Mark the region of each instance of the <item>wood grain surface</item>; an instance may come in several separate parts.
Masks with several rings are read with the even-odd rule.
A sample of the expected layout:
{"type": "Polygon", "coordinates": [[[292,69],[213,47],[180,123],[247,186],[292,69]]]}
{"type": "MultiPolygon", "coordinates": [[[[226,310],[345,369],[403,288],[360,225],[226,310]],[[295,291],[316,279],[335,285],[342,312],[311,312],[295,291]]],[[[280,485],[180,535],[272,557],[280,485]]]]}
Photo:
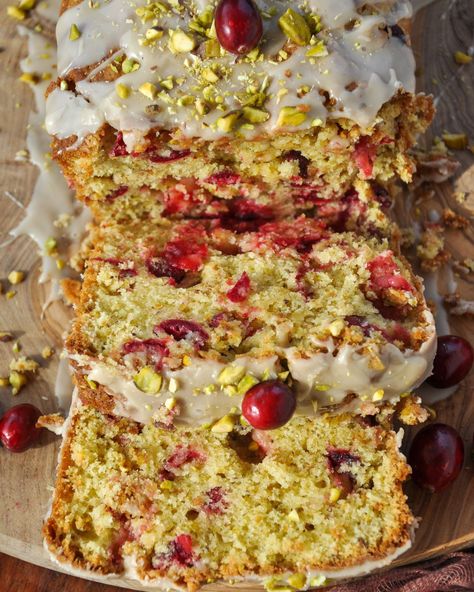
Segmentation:
{"type": "MultiPolygon", "coordinates": [[[[474,0],[436,0],[418,13],[414,27],[414,43],[419,69],[420,88],[437,96],[438,115],[431,134],[440,134],[443,130],[466,133],[474,144],[474,63],[459,67],[452,57],[456,50],[467,51],[474,43],[474,0]]],[[[42,368],[38,376],[14,399],[7,389],[0,389],[0,412],[20,402],[33,402],[45,413],[56,411],[53,387],[62,335],[67,328],[70,311],[60,302],[53,303],[41,319],[41,310],[49,287],[38,285],[39,265],[35,247],[29,239],[23,237],[0,251],[0,279],[4,293],[8,288],[7,275],[13,268],[27,271],[27,280],[17,287],[17,296],[10,300],[0,295],[0,331],[12,331],[21,342],[24,354],[39,360],[42,368]],[[45,345],[55,345],[57,354],[46,363],[39,355],[45,345]]],[[[409,483],[407,491],[414,513],[422,518],[413,549],[397,561],[398,565],[413,562],[474,544],[474,483],[471,456],[474,416],[474,380],[471,375],[452,397],[436,405],[437,417],[460,431],[466,447],[465,467],[455,484],[438,495],[425,494],[409,483]]],[[[40,528],[49,503],[59,442],[52,434],[44,433],[37,447],[17,456],[0,449],[0,551],[55,570],[41,546],[40,528]]],[[[18,60],[25,56],[25,42],[16,34],[14,22],[4,16],[0,20],[0,209],[0,244],[8,237],[8,230],[14,227],[22,217],[22,210],[3,196],[7,190],[27,205],[36,175],[34,167],[16,162],[14,153],[25,147],[25,131],[32,99],[29,89],[17,80],[19,75],[18,60]]],[[[474,155],[467,150],[455,154],[463,164],[454,181],[432,187],[418,202],[399,208],[399,222],[409,226],[412,215],[448,204],[457,212],[465,215],[474,210],[474,155]],[[463,206],[453,198],[453,190],[467,192],[467,201],[463,206]]],[[[450,232],[446,238],[454,259],[474,258],[474,239],[472,226],[462,231],[450,232]]],[[[473,322],[465,317],[452,318],[452,332],[472,339],[473,322]]],[[[0,343],[0,376],[5,375],[12,355],[11,344],[0,343]]],[[[474,283],[472,274],[459,280],[459,290],[465,298],[474,299],[474,283]]],[[[409,430],[404,447],[408,445],[416,430],[409,430]]],[[[1,14],[5,15],[6,0],[0,0],[1,14]]],[[[105,587],[76,588],[101,592],[105,587]]],[[[211,586],[215,590],[224,590],[225,586],[211,586]]],[[[47,592],[54,592],[54,580],[47,592]]],[[[14,590],[29,590],[18,585],[14,590]]],[[[20,572],[26,579],[28,569],[20,572]]],[[[441,272],[442,287],[446,274],[441,272]]],[[[125,582],[117,581],[117,585],[128,586],[125,582]]],[[[134,589],[143,589],[137,585],[129,585],[134,589]]],[[[76,589],[67,583],[67,590],[76,589]]],[[[240,585],[249,590],[256,587],[240,585]]]]}

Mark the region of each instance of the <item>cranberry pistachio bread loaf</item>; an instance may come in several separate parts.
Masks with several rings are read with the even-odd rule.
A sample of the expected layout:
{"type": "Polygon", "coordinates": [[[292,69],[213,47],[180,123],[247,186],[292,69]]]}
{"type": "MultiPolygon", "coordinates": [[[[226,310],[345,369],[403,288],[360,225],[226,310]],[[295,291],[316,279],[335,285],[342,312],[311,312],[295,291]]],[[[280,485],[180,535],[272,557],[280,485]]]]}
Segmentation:
{"type": "Polygon", "coordinates": [[[172,430],[157,423],[142,425],[131,420],[108,415],[79,403],[69,420],[62,451],[52,508],[44,526],[45,543],[53,558],[62,565],[103,575],[118,574],[164,588],[195,590],[203,584],[219,580],[234,582],[247,579],[264,582],[268,590],[296,590],[325,585],[329,580],[363,573],[385,564],[410,547],[413,520],[401,487],[410,470],[398,449],[398,438],[393,431],[354,415],[320,416],[316,418],[294,418],[282,428],[264,432],[252,429],[235,414],[232,429],[223,431],[175,426],[172,430]]]}
{"type": "Polygon", "coordinates": [[[363,2],[359,0],[311,0],[296,6],[284,0],[265,0],[216,3],[203,0],[170,1],[128,0],[92,1],[63,0],[62,13],[57,26],[59,79],[48,90],[46,127],[53,138],[53,153],[82,200],[103,200],[118,188],[127,187],[134,191],[144,186],[161,191],[163,183],[186,179],[227,196],[232,194],[232,186],[223,191],[223,179],[237,179],[246,186],[257,184],[269,195],[277,184],[291,192],[299,186],[323,198],[343,197],[358,179],[375,179],[383,183],[397,175],[408,182],[415,168],[408,150],[433,117],[432,99],[414,94],[414,61],[406,29],[412,11],[408,0],[363,2]]]}
{"type": "Polygon", "coordinates": [[[77,372],[92,385],[103,387],[116,400],[110,411],[145,422],[168,411],[164,405],[171,396],[179,402],[174,412],[178,420],[190,424],[210,422],[241,406],[243,396],[254,384],[269,379],[282,379],[296,392],[298,413],[308,414],[332,406],[371,412],[376,402],[392,401],[421,383],[430,372],[435,348],[435,332],[432,316],[424,300],[420,280],[414,276],[405,260],[392,249],[388,238],[364,238],[354,232],[334,232],[321,221],[301,216],[295,219],[267,222],[254,231],[235,232],[207,220],[172,222],[166,219],[133,221],[127,224],[105,223],[94,228],[77,317],[66,345],[77,372]]]}

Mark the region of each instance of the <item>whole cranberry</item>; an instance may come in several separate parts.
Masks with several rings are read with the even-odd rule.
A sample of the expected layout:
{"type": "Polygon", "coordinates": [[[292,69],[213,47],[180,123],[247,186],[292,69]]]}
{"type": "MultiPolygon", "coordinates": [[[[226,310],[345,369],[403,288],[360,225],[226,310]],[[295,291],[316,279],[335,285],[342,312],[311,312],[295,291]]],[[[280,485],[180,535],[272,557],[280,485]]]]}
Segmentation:
{"type": "Polygon", "coordinates": [[[448,425],[440,423],[435,423],[425,427],[416,434],[411,446],[408,459],[413,471],[413,479],[420,486],[432,492],[437,492],[443,489],[453,482],[458,476],[462,467],[464,456],[464,449],[463,442],[456,430],[448,425]]]}
{"type": "Polygon", "coordinates": [[[293,391],[284,383],[278,380],[269,380],[260,383],[249,389],[245,395],[242,402],[242,413],[244,417],[254,428],[262,430],[274,429],[280,427],[288,422],[294,413],[296,406],[296,397],[293,391]]]}
{"type": "Polygon", "coordinates": [[[427,380],[430,385],[436,388],[446,388],[454,386],[464,379],[471,369],[474,359],[474,355],[472,347],[469,342],[461,337],[452,335],[445,335],[438,337],[437,353],[434,360],[433,373],[427,380]]]}
{"type": "Polygon", "coordinates": [[[262,36],[263,30],[262,18],[258,9],[253,0],[220,0],[215,13],[215,24],[217,37],[221,46],[228,51],[234,54],[244,54],[248,53],[258,45],[262,36]]]}
{"type": "Polygon", "coordinates": [[[0,420],[0,440],[4,447],[13,452],[23,452],[34,444],[40,435],[41,429],[34,427],[41,413],[36,407],[30,404],[20,404],[9,409],[0,420]]]}

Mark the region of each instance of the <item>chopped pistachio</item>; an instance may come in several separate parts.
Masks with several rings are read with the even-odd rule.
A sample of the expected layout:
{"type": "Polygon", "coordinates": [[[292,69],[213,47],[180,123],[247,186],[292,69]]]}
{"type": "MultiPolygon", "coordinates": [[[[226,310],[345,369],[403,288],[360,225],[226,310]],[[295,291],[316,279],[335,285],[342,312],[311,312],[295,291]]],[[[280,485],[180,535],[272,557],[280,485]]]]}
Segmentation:
{"type": "Polygon", "coordinates": [[[164,405],[169,411],[171,411],[176,407],[177,403],[177,399],[174,397],[170,397],[166,399],[164,405]]]}
{"type": "Polygon", "coordinates": [[[300,574],[295,574],[291,575],[288,579],[288,583],[294,588],[298,590],[300,590],[304,588],[306,584],[307,578],[306,574],[298,573],[300,574]]]}
{"type": "Polygon", "coordinates": [[[134,377],[134,382],[138,389],[148,394],[156,394],[160,391],[162,384],[162,376],[158,373],[148,366],[144,366],[134,377]]]}
{"type": "Polygon", "coordinates": [[[196,42],[193,36],[189,35],[180,29],[173,30],[175,31],[170,31],[169,48],[172,53],[184,53],[191,52],[196,46],[196,42]]]}
{"type": "Polygon", "coordinates": [[[168,388],[169,392],[174,393],[176,393],[179,387],[178,380],[172,377],[169,381],[168,388]]]}
{"type": "Polygon", "coordinates": [[[177,105],[180,106],[185,106],[192,105],[195,101],[195,97],[190,95],[184,95],[177,100],[177,105]]]}
{"type": "Polygon", "coordinates": [[[209,395],[215,392],[216,390],[216,386],[213,384],[208,384],[210,385],[206,385],[203,389],[204,394],[209,395]]]}
{"type": "Polygon", "coordinates": [[[243,118],[252,123],[262,123],[266,121],[270,118],[270,114],[267,111],[248,106],[243,107],[243,118]]]}
{"type": "Polygon", "coordinates": [[[14,395],[18,394],[21,389],[26,385],[28,381],[26,375],[23,374],[14,370],[10,372],[9,378],[9,382],[12,387],[12,394],[14,395]]]}
{"type": "Polygon", "coordinates": [[[241,366],[228,365],[221,371],[217,379],[217,383],[221,385],[227,385],[236,384],[244,376],[245,372],[245,368],[241,366]]]}
{"type": "Polygon", "coordinates": [[[341,489],[336,487],[334,487],[330,489],[329,498],[330,503],[334,503],[338,501],[341,495],[341,489]]]}
{"type": "Polygon", "coordinates": [[[70,40],[73,41],[77,40],[81,37],[81,33],[79,29],[76,24],[72,24],[70,28],[69,37],[70,40]]]}
{"type": "Polygon", "coordinates": [[[224,387],[223,387],[225,391],[229,396],[233,396],[238,394],[237,387],[233,385],[228,385],[224,387]]]}
{"type": "Polygon", "coordinates": [[[20,343],[17,341],[13,344],[12,349],[13,353],[17,353],[16,354],[20,352],[22,348],[20,343]]]}
{"type": "Polygon", "coordinates": [[[122,72],[126,74],[133,72],[139,69],[140,67],[140,63],[131,58],[126,58],[122,63],[122,72]]]}
{"type": "Polygon", "coordinates": [[[20,81],[29,84],[33,85],[37,84],[39,79],[38,78],[37,74],[29,72],[24,72],[19,78],[20,81]]]}
{"type": "Polygon", "coordinates": [[[277,124],[278,127],[295,126],[301,125],[307,118],[307,114],[303,111],[297,107],[290,106],[286,106],[281,109],[278,117],[277,124]]]}
{"type": "Polygon", "coordinates": [[[372,401],[375,402],[380,401],[383,399],[384,395],[385,394],[383,389],[379,389],[375,391],[372,397],[372,401]]]}
{"type": "Polygon", "coordinates": [[[7,7],[7,15],[18,20],[24,20],[26,16],[25,11],[20,8],[16,6],[11,5],[7,7]]]}
{"type": "Polygon", "coordinates": [[[454,150],[462,150],[467,148],[468,144],[468,139],[466,134],[462,133],[454,134],[450,133],[442,134],[442,138],[447,147],[454,150]]]}
{"type": "Polygon", "coordinates": [[[152,83],[148,82],[141,84],[139,88],[138,87],[139,92],[149,99],[154,100],[158,92],[158,90],[156,86],[152,83]]]}
{"type": "Polygon", "coordinates": [[[455,62],[458,64],[462,65],[471,63],[473,59],[473,57],[461,51],[456,51],[454,55],[455,62]]]}
{"type": "Polygon", "coordinates": [[[228,414],[224,416],[220,419],[212,426],[211,431],[215,433],[229,433],[233,431],[235,421],[233,416],[228,414]]]}
{"type": "Polygon", "coordinates": [[[151,41],[155,41],[163,37],[164,33],[163,31],[155,28],[151,28],[146,31],[145,36],[147,40],[151,41]]]}
{"type": "Polygon", "coordinates": [[[237,386],[237,394],[242,395],[243,395],[251,388],[259,382],[257,378],[256,378],[250,374],[246,374],[239,382],[237,386]]]}
{"type": "Polygon", "coordinates": [[[323,121],[319,118],[315,118],[311,123],[311,127],[319,127],[323,125],[323,121]]]}
{"type": "Polygon", "coordinates": [[[215,83],[219,80],[219,76],[215,73],[213,69],[209,67],[207,67],[202,70],[201,74],[204,80],[210,83],[215,83]]]}
{"type": "Polygon", "coordinates": [[[9,386],[10,385],[9,378],[7,377],[0,377],[0,387],[4,388],[9,386]]]}
{"type": "Polygon", "coordinates": [[[118,83],[116,86],[116,92],[117,94],[120,98],[125,99],[129,97],[131,92],[130,87],[122,83],[118,83]]]}
{"type": "Polygon", "coordinates": [[[278,22],[281,30],[291,41],[300,46],[304,46],[309,44],[311,37],[311,31],[305,19],[302,15],[290,8],[288,8],[286,12],[280,17],[278,22]]]}
{"type": "Polygon", "coordinates": [[[56,258],[56,266],[58,270],[62,270],[65,266],[65,261],[62,259],[58,258],[57,260],[56,258]]]}
{"type": "Polygon", "coordinates": [[[90,379],[86,376],[85,379],[86,382],[90,389],[95,390],[97,389],[97,383],[94,381],[90,379]]]}
{"type": "Polygon", "coordinates": [[[330,386],[325,384],[314,384],[313,387],[313,389],[317,391],[324,392],[330,389],[330,386]]]}
{"type": "Polygon", "coordinates": [[[322,57],[328,55],[328,51],[326,46],[323,40],[319,40],[306,51],[306,56],[309,57],[322,57]]]}
{"type": "Polygon", "coordinates": [[[5,293],[5,297],[8,299],[11,299],[15,297],[16,293],[16,291],[14,290],[10,290],[5,293]]]}
{"type": "Polygon", "coordinates": [[[9,273],[8,278],[9,281],[12,285],[16,285],[22,282],[25,278],[25,273],[21,271],[13,271],[9,273]]]}
{"type": "Polygon", "coordinates": [[[49,359],[54,353],[54,349],[48,346],[45,346],[42,351],[41,354],[42,358],[45,359],[49,359]]]}
{"type": "Polygon", "coordinates": [[[204,42],[202,47],[203,49],[203,53],[205,58],[219,57],[221,52],[221,48],[219,43],[217,39],[209,39],[204,42]]]}
{"type": "Polygon", "coordinates": [[[27,11],[33,9],[36,3],[36,0],[20,0],[19,5],[18,5],[20,9],[27,11]]]}
{"type": "Polygon", "coordinates": [[[333,337],[336,337],[340,335],[343,330],[345,326],[344,321],[341,319],[336,319],[336,320],[332,322],[329,326],[329,331],[333,337]]]}
{"type": "Polygon", "coordinates": [[[311,578],[310,582],[310,586],[313,587],[319,587],[324,586],[327,582],[327,577],[321,574],[311,578]]]}
{"type": "Polygon", "coordinates": [[[288,515],[288,519],[291,521],[295,522],[299,522],[300,520],[299,514],[298,514],[297,510],[294,509],[290,511],[290,512],[288,515]]]}
{"type": "Polygon", "coordinates": [[[174,83],[173,78],[174,77],[170,76],[169,77],[160,81],[160,86],[168,90],[172,90],[174,87],[174,83]]]}
{"type": "Polygon", "coordinates": [[[171,490],[173,487],[173,482],[170,480],[166,480],[165,478],[160,484],[160,489],[165,490],[171,490]]]}
{"type": "Polygon", "coordinates": [[[68,84],[66,80],[62,80],[60,83],[60,89],[64,91],[68,90],[68,84]]]}
{"type": "Polygon", "coordinates": [[[182,361],[184,366],[190,366],[192,362],[190,356],[185,354],[183,357],[182,361]]]}
{"type": "Polygon", "coordinates": [[[241,115],[241,112],[237,111],[233,111],[223,116],[219,117],[216,121],[217,128],[222,132],[226,133],[232,131],[234,127],[241,115]]]}

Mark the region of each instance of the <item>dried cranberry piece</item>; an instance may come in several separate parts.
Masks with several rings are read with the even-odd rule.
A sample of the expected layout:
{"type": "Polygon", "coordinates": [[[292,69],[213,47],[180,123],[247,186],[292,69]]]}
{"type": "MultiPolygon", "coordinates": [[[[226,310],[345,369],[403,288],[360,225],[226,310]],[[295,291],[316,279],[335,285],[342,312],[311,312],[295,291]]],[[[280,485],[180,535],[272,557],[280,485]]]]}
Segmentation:
{"type": "Polygon", "coordinates": [[[263,25],[261,15],[255,3],[251,0],[220,0],[215,13],[215,24],[217,37],[221,46],[228,51],[235,54],[244,54],[248,53],[258,45],[263,33],[263,25]]]}
{"type": "Polygon", "coordinates": [[[377,293],[388,288],[413,292],[413,286],[401,275],[400,270],[394,259],[392,251],[385,251],[366,264],[370,272],[371,282],[370,287],[377,293]]]}
{"type": "Polygon", "coordinates": [[[257,238],[257,243],[269,245],[276,251],[288,248],[294,248],[300,253],[305,254],[310,252],[314,244],[322,240],[327,234],[324,224],[321,220],[309,220],[302,217],[292,222],[275,222],[266,224],[260,227],[257,238]]]}
{"type": "Polygon", "coordinates": [[[170,335],[177,341],[185,339],[192,341],[196,349],[203,349],[209,339],[209,335],[203,327],[198,322],[182,319],[171,319],[160,322],[154,329],[155,334],[161,330],[170,335]]]}
{"type": "Polygon", "coordinates": [[[237,233],[250,232],[256,231],[261,225],[274,219],[274,212],[270,206],[255,203],[253,200],[242,198],[235,198],[228,203],[228,212],[220,216],[220,223],[222,227],[237,233]]]}
{"type": "Polygon", "coordinates": [[[356,144],[354,152],[354,160],[359,169],[362,173],[364,178],[369,178],[372,174],[373,170],[373,166],[376,156],[377,147],[373,145],[369,136],[362,136],[356,144]]]}
{"type": "Polygon", "coordinates": [[[302,178],[308,178],[308,167],[310,162],[308,158],[307,158],[300,152],[296,150],[290,150],[284,154],[284,159],[289,160],[294,160],[298,161],[299,167],[299,173],[302,178]]]}
{"type": "Polygon", "coordinates": [[[223,514],[228,507],[228,503],[224,497],[224,491],[222,487],[217,486],[212,488],[206,492],[206,500],[202,507],[203,511],[208,515],[217,514],[223,514]]]}
{"type": "Polygon", "coordinates": [[[130,267],[122,267],[126,262],[125,260],[118,258],[108,258],[96,257],[91,260],[100,261],[120,268],[119,271],[119,278],[129,277],[133,277],[137,275],[137,271],[132,263],[130,267]]]}
{"type": "Polygon", "coordinates": [[[226,170],[214,174],[210,176],[203,180],[204,183],[216,185],[218,187],[223,187],[231,185],[235,185],[239,183],[241,179],[240,175],[231,171],[226,170]]]}
{"type": "Polygon", "coordinates": [[[202,266],[208,255],[208,250],[207,245],[199,240],[200,233],[194,231],[188,227],[184,227],[180,229],[182,233],[186,233],[186,231],[190,230],[189,236],[185,238],[179,238],[173,239],[167,243],[162,255],[168,263],[185,271],[198,271],[202,266]]]}
{"type": "Polygon", "coordinates": [[[173,279],[177,283],[181,282],[185,278],[186,272],[179,268],[171,264],[163,258],[157,257],[150,257],[145,262],[148,272],[158,278],[163,277],[168,277],[173,279]]]}
{"type": "Polygon", "coordinates": [[[175,450],[165,462],[163,468],[160,472],[160,477],[165,478],[169,480],[173,480],[175,476],[174,473],[175,469],[179,469],[186,464],[196,461],[203,461],[205,458],[202,453],[190,447],[191,446],[178,445],[175,450]]]}
{"type": "Polygon", "coordinates": [[[250,279],[245,271],[242,274],[235,284],[227,293],[228,299],[235,303],[244,302],[248,297],[250,293],[251,289],[250,279]]]}
{"type": "Polygon", "coordinates": [[[198,558],[193,551],[192,546],[192,539],[190,535],[186,534],[181,534],[168,544],[168,550],[155,556],[152,560],[152,566],[156,569],[166,569],[173,563],[174,563],[181,567],[192,567],[198,558]]]}
{"type": "Polygon", "coordinates": [[[108,194],[105,198],[109,202],[113,201],[120,196],[124,195],[129,190],[128,186],[124,185],[123,186],[119,186],[119,187],[108,194]]]}
{"type": "Polygon", "coordinates": [[[117,518],[121,524],[118,531],[108,549],[109,558],[117,571],[121,570],[123,566],[123,554],[122,552],[124,544],[135,539],[125,516],[126,515],[120,514],[117,518]]]}
{"type": "Polygon", "coordinates": [[[116,136],[115,142],[110,152],[110,156],[114,157],[125,156],[129,155],[127,148],[123,139],[123,134],[120,130],[116,136]]]}
{"type": "Polygon", "coordinates": [[[155,151],[151,150],[151,151],[145,153],[148,160],[154,163],[166,163],[182,159],[190,155],[192,151],[188,150],[170,150],[168,154],[159,154],[155,151]]]}
{"type": "Polygon", "coordinates": [[[162,366],[164,357],[168,356],[169,352],[164,341],[159,339],[151,338],[144,340],[131,340],[123,344],[122,351],[124,355],[144,353],[146,355],[147,363],[152,363],[158,371],[162,368],[162,366]]]}
{"type": "Polygon", "coordinates": [[[342,465],[350,465],[360,462],[360,457],[352,454],[349,450],[331,447],[327,449],[327,464],[334,486],[342,490],[342,496],[345,497],[353,491],[355,483],[354,478],[350,472],[342,470],[342,465]]]}

